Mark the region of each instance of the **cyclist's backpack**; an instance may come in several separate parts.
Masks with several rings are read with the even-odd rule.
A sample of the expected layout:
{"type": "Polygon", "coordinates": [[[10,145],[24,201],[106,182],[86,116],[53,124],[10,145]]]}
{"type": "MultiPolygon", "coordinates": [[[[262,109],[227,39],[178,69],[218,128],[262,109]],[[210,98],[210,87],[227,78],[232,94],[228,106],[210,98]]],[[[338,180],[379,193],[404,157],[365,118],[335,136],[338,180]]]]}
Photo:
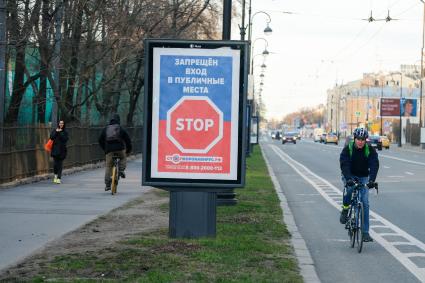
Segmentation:
{"type": "Polygon", "coordinates": [[[121,141],[120,130],[121,128],[119,124],[111,124],[106,127],[106,141],[108,142],[112,142],[121,141]]]}
{"type": "MultiPolygon", "coordinates": [[[[354,141],[351,141],[348,146],[349,146],[349,153],[351,159],[352,156],[354,141]]],[[[365,149],[364,154],[365,152],[365,156],[367,159],[370,153],[369,147],[368,144],[365,144],[365,149]]]]}

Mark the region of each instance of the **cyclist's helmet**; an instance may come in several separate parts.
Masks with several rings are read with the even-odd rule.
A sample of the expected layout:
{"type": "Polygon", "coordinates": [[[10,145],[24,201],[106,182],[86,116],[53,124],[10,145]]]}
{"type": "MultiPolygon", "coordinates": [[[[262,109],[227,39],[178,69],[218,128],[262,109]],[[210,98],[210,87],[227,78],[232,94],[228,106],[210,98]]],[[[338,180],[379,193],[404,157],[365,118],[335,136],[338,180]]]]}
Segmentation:
{"type": "Polygon", "coordinates": [[[354,138],[365,139],[369,138],[368,137],[368,131],[364,128],[356,128],[353,132],[353,134],[354,138]]]}

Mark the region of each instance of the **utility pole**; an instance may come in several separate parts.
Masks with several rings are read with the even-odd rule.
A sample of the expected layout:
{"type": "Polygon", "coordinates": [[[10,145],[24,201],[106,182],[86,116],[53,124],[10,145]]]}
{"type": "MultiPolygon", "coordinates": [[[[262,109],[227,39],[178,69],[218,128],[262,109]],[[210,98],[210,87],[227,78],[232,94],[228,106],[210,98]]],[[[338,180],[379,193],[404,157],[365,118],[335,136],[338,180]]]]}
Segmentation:
{"type": "MultiPolygon", "coordinates": [[[[423,37],[422,38],[421,59],[421,70],[420,75],[421,73],[420,84],[420,108],[419,125],[421,129],[421,134],[425,132],[425,130],[422,130],[423,127],[424,129],[424,121],[425,117],[423,111],[424,113],[423,100],[423,88],[424,70],[424,55],[425,35],[425,2],[424,0],[420,0],[423,4],[424,11],[423,12],[423,28],[422,33],[423,37]]],[[[421,148],[425,149],[425,143],[423,143],[421,148]]],[[[419,138],[421,139],[425,139],[425,138],[421,137],[419,138]]]]}
{"type": "Polygon", "coordinates": [[[4,151],[3,150],[3,140],[4,122],[5,100],[5,77],[7,73],[6,70],[6,61],[5,63],[6,55],[6,50],[7,46],[6,37],[6,0],[0,0],[0,152],[4,151]]]}

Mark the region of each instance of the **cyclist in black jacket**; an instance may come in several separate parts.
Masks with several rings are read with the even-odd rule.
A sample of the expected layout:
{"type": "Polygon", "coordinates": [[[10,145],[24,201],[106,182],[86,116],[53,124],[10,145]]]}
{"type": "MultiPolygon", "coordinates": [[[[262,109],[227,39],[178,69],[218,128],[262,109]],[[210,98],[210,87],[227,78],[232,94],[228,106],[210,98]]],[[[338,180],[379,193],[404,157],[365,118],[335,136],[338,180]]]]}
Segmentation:
{"type": "Polygon", "coordinates": [[[105,154],[105,191],[111,190],[111,176],[113,164],[113,157],[119,157],[119,171],[120,177],[125,178],[126,159],[127,155],[131,152],[132,148],[131,140],[128,134],[120,125],[120,117],[118,114],[114,114],[110,122],[102,131],[98,141],[100,146],[104,150],[105,154]]]}
{"type": "Polygon", "coordinates": [[[354,140],[344,147],[340,155],[340,166],[342,174],[342,178],[344,185],[343,205],[340,217],[340,224],[346,224],[347,220],[348,211],[355,182],[353,181],[356,179],[363,184],[367,184],[367,188],[365,187],[360,190],[360,194],[364,207],[364,223],[363,240],[366,242],[373,241],[369,234],[369,213],[368,188],[374,188],[375,182],[379,168],[379,164],[378,155],[375,149],[367,144],[366,141],[368,134],[367,130],[363,128],[358,128],[353,131],[354,140]]]}

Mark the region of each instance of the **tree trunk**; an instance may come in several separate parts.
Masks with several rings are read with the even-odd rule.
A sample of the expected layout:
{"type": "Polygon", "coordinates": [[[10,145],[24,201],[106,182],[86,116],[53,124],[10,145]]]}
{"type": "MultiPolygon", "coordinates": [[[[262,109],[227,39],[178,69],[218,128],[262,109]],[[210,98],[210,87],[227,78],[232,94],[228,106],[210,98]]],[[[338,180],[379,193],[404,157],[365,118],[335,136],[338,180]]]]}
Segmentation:
{"type": "Polygon", "coordinates": [[[13,83],[13,88],[11,101],[6,115],[5,122],[9,124],[17,123],[18,118],[20,105],[25,91],[24,84],[25,62],[25,45],[17,47],[16,51],[15,68],[15,75],[13,83]]]}

